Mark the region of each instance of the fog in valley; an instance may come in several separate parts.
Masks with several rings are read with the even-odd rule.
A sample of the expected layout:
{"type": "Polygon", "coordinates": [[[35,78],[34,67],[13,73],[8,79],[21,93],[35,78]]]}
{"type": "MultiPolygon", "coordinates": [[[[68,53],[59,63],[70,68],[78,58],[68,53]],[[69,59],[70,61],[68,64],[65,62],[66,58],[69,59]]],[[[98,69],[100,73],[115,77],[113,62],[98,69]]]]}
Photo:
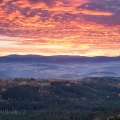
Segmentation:
{"type": "Polygon", "coordinates": [[[89,61],[83,62],[69,62],[71,61],[65,62],[60,62],[54,61],[53,62],[34,60],[35,61],[30,60],[26,61],[7,61],[7,62],[2,60],[1,62],[0,60],[0,77],[3,78],[7,78],[22,77],[26,78],[30,77],[35,78],[55,78],[68,79],[72,78],[72,79],[84,77],[102,77],[109,76],[120,77],[120,62],[118,61],[113,61],[105,62],[107,61],[97,62],[93,62],[89,61]]]}

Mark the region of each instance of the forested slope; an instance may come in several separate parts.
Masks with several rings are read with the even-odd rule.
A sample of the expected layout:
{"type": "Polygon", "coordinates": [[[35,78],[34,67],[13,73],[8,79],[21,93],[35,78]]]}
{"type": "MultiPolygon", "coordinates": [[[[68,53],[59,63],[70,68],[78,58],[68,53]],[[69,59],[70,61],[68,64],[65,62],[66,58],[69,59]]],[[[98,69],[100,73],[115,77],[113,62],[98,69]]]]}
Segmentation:
{"type": "Polygon", "coordinates": [[[11,79],[5,80],[0,80],[0,97],[1,95],[0,104],[0,120],[55,120],[94,120],[99,118],[99,120],[105,120],[111,116],[115,116],[113,118],[114,120],[118,120],[120,119],[118,115],[120,114],[120,78],[86,78],[78,80],[73,80],[69,81],[67,80],[55,80],[51,79],[47,80],[41,79],[37,80],[33,78],[29,79],[19,78],[15,78],[17,79],[9,80],[11,79]]]}

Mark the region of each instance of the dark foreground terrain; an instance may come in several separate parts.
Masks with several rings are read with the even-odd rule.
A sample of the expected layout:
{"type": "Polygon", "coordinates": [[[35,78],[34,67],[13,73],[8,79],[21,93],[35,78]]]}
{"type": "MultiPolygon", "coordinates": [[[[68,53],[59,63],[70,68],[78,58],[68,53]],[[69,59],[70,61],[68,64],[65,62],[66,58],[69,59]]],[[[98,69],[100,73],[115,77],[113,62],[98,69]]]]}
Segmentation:
{"type": "Polygon", "coordinates": [[[27,78],[29,79],[19,78],[2,80],[1,78],[0,83],[0,120],[120,120],[120,78],[107,77],[101,78],[94,77],[92,78],[85,78],[77,80],[73,80],[67,81],[69,80],[47,79],[41,79],[27,78]]]}

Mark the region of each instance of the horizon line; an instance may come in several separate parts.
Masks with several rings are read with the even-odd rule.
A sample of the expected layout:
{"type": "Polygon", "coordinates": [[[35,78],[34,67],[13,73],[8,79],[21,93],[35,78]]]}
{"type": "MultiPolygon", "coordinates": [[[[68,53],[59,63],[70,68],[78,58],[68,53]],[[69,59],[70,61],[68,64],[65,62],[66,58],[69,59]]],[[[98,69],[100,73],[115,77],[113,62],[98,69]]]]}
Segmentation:
{"type": "Polygon", "coordinates": [[[89,58],[94,57],[120,57],[120,55],[116,56],[109,56],[105,55],[107,56],[103,55],[100,55],[96,56],[98,55],[94,56],[90,56],[76,55],[70,55],[66,54],[62,55],[58,54],[59,55],[47,55],[33,54],[11,54],[7,55],[3,55],[1,56],[0,54],[0,57],[15,56],[37,56],[48,57],[61,56],[66,56],[71,57],[69,56],[76,57],[91,57],[89,58]]]}

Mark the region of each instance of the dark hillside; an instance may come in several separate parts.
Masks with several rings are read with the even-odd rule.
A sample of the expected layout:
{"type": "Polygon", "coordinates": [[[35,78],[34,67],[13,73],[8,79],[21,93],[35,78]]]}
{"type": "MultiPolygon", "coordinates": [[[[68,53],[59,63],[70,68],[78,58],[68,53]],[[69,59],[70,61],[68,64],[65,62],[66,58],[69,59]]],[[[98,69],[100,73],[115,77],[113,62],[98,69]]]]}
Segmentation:
{"type": "MultiPolygon", "coordinates": [[[[1,80],[0,83],[1,93],[0,91],[1,96],[0,107],[1,113],[0,118],[3,120],[14,120],[13,118],[19,120],[20,118],[24,120],[24,119],[28,120],[32,119],[33,120],[71,120],[93,120],[97,117],[101,120],[106,120],[106,118],[112,115],[118,115],[120,112],[120,78],[86,78],[74,81],[62,80],[41,79],[37,80],[33,78],[29,79],[17,78],[16,79],[10,80],[1,80]],[[39,115],[39,118],[35,117],[39,115]]],[[[117,120],[119,119],[114,119],[117,120]]]]}

